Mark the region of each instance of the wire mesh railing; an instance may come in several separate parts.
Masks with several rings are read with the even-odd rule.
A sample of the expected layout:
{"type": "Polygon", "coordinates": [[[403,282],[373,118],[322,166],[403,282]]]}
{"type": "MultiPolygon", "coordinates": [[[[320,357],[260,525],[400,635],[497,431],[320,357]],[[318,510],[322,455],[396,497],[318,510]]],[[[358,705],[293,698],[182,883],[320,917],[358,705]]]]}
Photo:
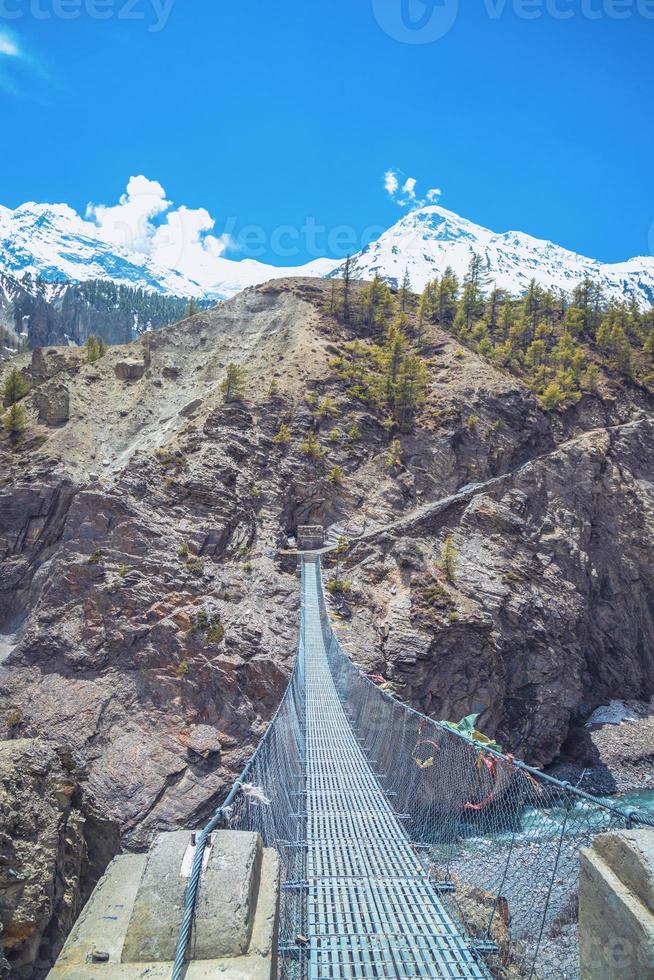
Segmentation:
{"type": "MultiPolygon", "coordinates": [[[[225,800],[197,837],[194,860],[185,895],[184,913],[171,980],[183,980],[188,960],[193,959],[193,920],[202,871],[203,854],[211,833],[219,827],[260,832],[266,846],[274,847],[280,852],[282,872],[282,899],[280,903],[279,943],[281,950],[292,941],[298,952],[289,962],[289,966],[283,975],[294,978],[303,976],[304,958],[298,941],[304,934],[306,916],[304,895],[300,891],[285,888],[287,882],[302,879],[305,854],[303,846],[304,832],[300,801],[305,777],[305,739],[304,732],[305,708],[304,605],[303,601],[295,663],[283,698],[261,741],[225,800]]],[[[304,565],[302,571],[302,591],[304,595],[304,565]]]]}
{"type": "MultiPolygon", "coordinates": [[[[319,574],[318,605],[326,654],[340,700],[374,773],[381,776],[383,789],[420,855],[420,863],[490,974],[502,980],[578,978],[577,889],[579,848],[590,843],[597,832],[654,824],[646,815],[620,808],[582,792],[416,712],[373,683],[344,653],[331,626],[319,574]]],[[[307,873],[307,818],[303,812],[306,781],[306,567],[302,565],[302,611],[296,661],[283,700],[259,745],[225,801],[198,837],[172,980],[183,980],[186,960],[193,958],[192,936],[193,916],[201,875],[203,850],[211,832],[220,826],[261,832],[265,845],[275,847],[281,856],[282,876],[279,939],[281,977],[300,980],[310,973],[308,950],[311,941],[305,884],[307,873]]]]}
{"type": "Polygon", "coordinates": [[[430,862],[430,874],[487,963],[492,975],[506,980],[578,978],[578,849],[590,844],[597,833],[654,824],[648,815],[618,807],[578,790],[419,713],[381,689],[348,659],[331,627],[322,594],[322,620],[329,661],[339,695],[373,769],[384,774],[384,786],[397,810],[410,816],[405,825],[413,841],[423,846],[430,862]]]}

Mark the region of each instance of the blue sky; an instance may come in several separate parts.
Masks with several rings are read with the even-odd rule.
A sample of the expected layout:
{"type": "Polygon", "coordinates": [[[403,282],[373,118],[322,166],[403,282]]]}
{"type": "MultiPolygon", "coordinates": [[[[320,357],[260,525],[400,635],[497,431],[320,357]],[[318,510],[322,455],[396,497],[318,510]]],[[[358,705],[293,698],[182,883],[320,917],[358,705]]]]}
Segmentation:
{"type": "MultiPolygon", "coordinates": [[[[115,204],[131,175],[142,174],[160,183],[174,204],[209,210],[218,235],[260,225],[266,242],[255,256],[277,264],[294,264],[314,256],[301,237],[295,254],[280,255],[269,237],[281,224],[302,228],[308,215],[320,229],[348,225],[359,239],[369,227],[389,226],[404,212],[384,191],[384,173],[392,167],[417,180],[417,195],[439,187],[442,205],[495,230],[519,229],[609,262],[651,252],[650,233],[654,219],[654,125],[654,0],[465,0],[444,0],[424,29],[445,33],[432,43],[418,43],[420,31],[403,28],[400,4],[410,2],[412,15],[429,14],[421,0],[277,0],[42,0],[0,0],[0,108],[4,146],[0,155],[0,202],[12,208],[26,200],[67,202],[83,214],[88,202],[115,204]]],[[[326,234],[317,233],[318,251],[327,251],[326,234]]]]}

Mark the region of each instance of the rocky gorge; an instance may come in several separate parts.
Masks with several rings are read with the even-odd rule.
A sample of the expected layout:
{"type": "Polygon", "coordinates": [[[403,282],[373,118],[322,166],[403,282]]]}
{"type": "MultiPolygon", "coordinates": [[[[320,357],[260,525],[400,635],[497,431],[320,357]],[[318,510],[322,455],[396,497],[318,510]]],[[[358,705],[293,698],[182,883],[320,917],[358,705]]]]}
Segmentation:
{"type": "MultiPolygon", "coordinates": [[[[528,386],[440,327],[431,327],[421,352],[429,372],[424,401],[410,431],[390,434],[384,419],[354,394],[335,368],[358,334],[332,314],[334,285],[321,280],[289,279],[250,289],[225,303],[89,361],[82,348],[39,348],[11,360],[30,382],[25,432],[0,436],[0,862],[0,921],[4,926],[5,972],[17,977],[42,976],[102,867],[119,848],[144,848],[155,831],[199,824],[218,803],[262,734],[284,690],[293,662],[298,621],[297,578],[284,552],[299,523],[322,523],[347,539],[342,555],[327,560],[344,646],[358,664],[383,677],[398,696],[438,719],[480,713],[479,726],[508,750],[537,765],[591,766],[610,775],[621,748],[581,737],[591,711],[615,698],[648,704],[654,693],[654,394],[603,371],[596,389],[569,407],[547,412],[528,386]],[[221,387],[230,363],[244,371],[245,396],[228,402],[221,387]],[[450,541],[452,566],[444,569],[443,547],[450,541]]],[[[612,788],[637,788],[652,760],[651,717],[644,708],[630,756],[636,760],[632,784],[612,788]]]]}

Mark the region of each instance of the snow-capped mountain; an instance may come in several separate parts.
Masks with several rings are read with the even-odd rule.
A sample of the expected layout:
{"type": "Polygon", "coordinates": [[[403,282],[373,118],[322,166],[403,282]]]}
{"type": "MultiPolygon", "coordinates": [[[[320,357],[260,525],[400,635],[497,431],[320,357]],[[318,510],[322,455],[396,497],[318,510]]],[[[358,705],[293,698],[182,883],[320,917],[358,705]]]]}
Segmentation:
{"type": "Polygon", "coordinates": [[[354,267],[356,278],[371,279],[377,274],[397,284],[408,270],[413,290],[422,290],[427,282],[442,274],[449,264],[460,278],[465,274],[473,253],[482,256],[487,282],[516,294],[523,293],[533,278],[541,286],[570,293],[579,282],[587,277],[602,283],[608,297],[626,301],[634,297],[642,308],[654,304],[654,257],[640,257],[618,264],[605,264],[520,232],[495,233],[439,206],[432,205],[410,212],[355,257],[354,267]]]}
{"type": "Polygon", "coordinates": [[[80,281],[95,279],[111,280],[119,284],[152,291],[187,296],[196,296],[202,293],[201,287],[175,271],[158,266],[145,255],[105,243],[94,234],[94,226],[80,218],[74,210],[66,205],[38,204],[31,202],[12,210],[0,206],[0,271],[19,278],[27,273],[51,282],[80,281]]]}
{"type": "MultiPolygon", "coordinates": [[[[495,233],[434,204],[408,213],[353,259],[356,277],[369,280],[376,274],[398,284],[407,269],[414,290],[420,290],[449,265],[462,278],[475,252],[483,258],[487,282],[519,295],[533,278],[542,286],[570,293],[586,276],[601,283],[609,297],[628,300],[634,297],[642,308],[654,304],[654,257],[646,256],[615,264],[605,264],[520,232],[495,233]]],[[[273,266],[250,259],[234,260],[212,255],[210,276],[205,268],[198,268],[191,277],[154,261],[150,256],[103,240],[97,225],[82,218],[70,206],[28,203],[12,210],[0,206],[0,271],[19,279],[27,273],[54,283],[100,279],[161,294],[215,300],[227,298],[247,287],[284,276],[337,276],[343,260],[319,259],[297,268],[273,266]]]]}
{"type": "Polygon", "coordinates": [[[40,204],[29,202],[13,210],[0,206],[0,271],[21,279],[26,273],[51,282],[80,282],[95,279],[111,280],[117,284],[175,296],[220,300],[235,294],[245,288],[278,277],[298,275],[324,276],[338,264],[337,260],[319,259],[297,268],[285,268],[267,265],[253,260],[236,261],[220,257],[214,259],[212,264],[213,280],[203,284],[176,270],[156,263],[146,254],[103,241],[93,223],[83,219],[66,204],[40,204]]]}

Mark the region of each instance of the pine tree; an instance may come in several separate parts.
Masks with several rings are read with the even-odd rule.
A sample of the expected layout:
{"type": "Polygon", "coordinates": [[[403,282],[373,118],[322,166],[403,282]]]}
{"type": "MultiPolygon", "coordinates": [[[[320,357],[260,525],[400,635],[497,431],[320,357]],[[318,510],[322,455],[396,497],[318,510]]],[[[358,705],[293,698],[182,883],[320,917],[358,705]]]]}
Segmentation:
{"type": "Polygon", "coordinates": [[[383,360],[385,367],[385,396],[387,404],[392,404],[394,400],[394,390],[407,341],[400,325],[397,320],[390,327],[383,360]]]}
{"type": "Polygon", "coordinates": [[[17,402],[26,395],[30,388],[29,382],[25,377],[17,368],[13,368],[9,373],[4,383],[2,391],[5,404],[11,406],[17,402]]]}
{"type": "Polygon", "coordinates": [[[199,312],[199,308],[195,298],[191,298],[188,305],[186,313],[186,317],[189,318],[195,316],[199,312]]]}
{"type": "Polygon", "coordinates": [[[240,366],[230,362],[227,367],[226,376],[220,387],[226,403],[244,399],[245,389],[245,372],[240,366]]]}
{"type": "Polygon", "coordinates": [[[454,326],[460,330],[469,331],[474,323],[482,316],[484,307],[483,280],[483,263],[480,255],[474,254],[470,262],[468,270],[464,279],[462,295],[458,305],[454,326]]]}
{"type": "Polygon", "coordinates": [[[98,360],[99,355],[97,338],[93,335],[89,335],[86,344],[86,358],[88,363],[92,363],[98,360]]]}
{"type": "Polygon", "coordinates": [[[314,432],[310,431],[300,445],[300,448],[303,453],[313,459],[319,459],[326,455],[326,450],[320,444],[314,432]]]}
{"type": "Polygon", "coordinates": [[[441,326],[450,327],[453,325],[456,315],[459,292],[459,283],[457,277],[449,265],[445,270],[436,290],[436,311],[437,321],[441,326]]]}
{"type": "Polygon", "coordinates": [[[281,423],[279,430],[272,440],[274,444],[284,446],[289,444],[291,440],[291,433],[287,424],[285,423],[281,423]]]}
{"type": "Polygon", "coordinates": [[[402,431],[406,431],[410,428],[417,410],[424,400],[424,395],[427,382],[427,371],[424,363],[416,353],[409,353],[403,358],[395,388],[395,416],[402,431]]]}
{"type": "Polygon", "coordinates": [[[456,580],[458,552],[454,544],[453,536],[448,535],[441,547],[441,558],[442,568],[445,574],[447,580],[450,584],[454,584],[456,580]]]}
{"type": "Polygon", "coordinates": [[[14,402],[4,416],[4,425],[7,431],[12,435],[16,435],[24,431],[27,425],[27,418],[24,406],[14,402]]]}
{"type": "Polygon", "coordinates": [[[408,266],[405,270],[399,293],[400,308],[403,313],[406,313],[409,304],[411,288],[411,284],[408,270],[408,266]]]}
{"type": "Polygon", "coordinates": [[[371,335],[376,335],[384,332],[387,326],[389,317],[393,306],[393,298],[387,283],[376,274],[371,283],[362,289],[360,298],[362,323],[371,335]]]}
{"type": "Polygon", "coordinates": [[[392,440],[386,459],[388,467],[392,469],[400,465],[401,461],[401,455],[402,449],[400,440],[396,438],[392,440]]]}
{"type": "Polygon", "coordinates": [[[343,283],[342,296],[342,316],[343,320],[346,324],[350,324],[352,295],[352,285],[353,261],[350,255],[348,255],[343,267],[343,274],[342,279],[343,283]]]}

